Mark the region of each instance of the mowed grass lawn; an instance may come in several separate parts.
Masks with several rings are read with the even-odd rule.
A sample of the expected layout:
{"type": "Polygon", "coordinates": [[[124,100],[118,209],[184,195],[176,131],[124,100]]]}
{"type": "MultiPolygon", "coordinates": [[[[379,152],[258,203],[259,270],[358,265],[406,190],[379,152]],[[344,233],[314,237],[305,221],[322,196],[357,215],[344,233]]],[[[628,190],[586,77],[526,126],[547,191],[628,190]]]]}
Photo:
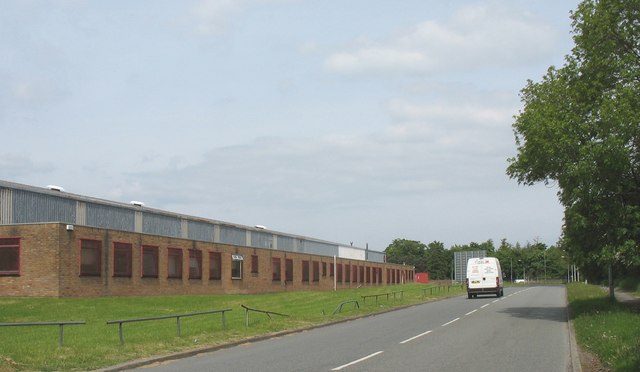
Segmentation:
{"type": "Polygon", "coordinates": [[[464,293],[462,286],[432,289],[436,285],[407,284],[387,287],[361,288],[322,292],[310,291],[249,295],[174,296],[160,297],[121,297],[74,299],[28,298],[0,298],[0,323],[68,321],[86,321],[86,325],[70,325],[64,327],[64,347],[58,348],[59,326],[36,326],[0,327],[0,371],[31,370],[46,371],[98,369],[137,359],[192,349],[216,346],[259,336],[347,319],[464,293]],[[112,320],[166,316],[223,309],[233,309],[226,313],[226,329],[222,324],[220,313],[181,318],[181,337],[177,336],[176,318],[123,324],[124,344],[120,344],[118,324],[106,325],[107,321],[112,320]],[[273,315],[271,321],[267,315],[253,312],[249,313],[249,326],[245,326],[245,312],[242,306],[290,315],[286,317],[273,315]],[[367,298],[365,304],[361,296],[386,293],[397,292],[395,297],[367,298]],[[359,308],[352,303],[345,304],[341,312],[333,314],[341,302],[358,300],[359,308]]]}
{"type": "Polygon", "coordinates": [[[622,371],[635,372],[640,371],[640,313],[634,312],[619,303],[610,301],[608,295],[601,287],[574,283],[568,286],[568,299],[578,343],[581,348],[597,356],[601,362],[614,371],[622,371]]]}

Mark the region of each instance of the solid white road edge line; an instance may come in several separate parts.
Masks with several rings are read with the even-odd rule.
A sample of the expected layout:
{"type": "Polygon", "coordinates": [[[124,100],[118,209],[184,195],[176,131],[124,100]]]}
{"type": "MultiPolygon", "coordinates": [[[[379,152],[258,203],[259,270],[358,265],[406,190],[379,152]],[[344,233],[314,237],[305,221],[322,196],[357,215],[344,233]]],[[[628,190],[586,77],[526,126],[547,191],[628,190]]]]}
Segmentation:
{"type": "Polygon", "coordinates": [[[427,331],[415,336],[408,339],[400,342],[400,344],[404,344],[408,342],[412,341],[418,338],[428,334],[432,332],[432,330],[428,330],[430,331],[427,331]]]}
{"type": "Polygon", "coordinates": [[[337,371],[347,367],[358,363],[373,357],[382,353],[384,352],[382,351],[378,351],[367,356],[354,361],[332,369],[332,371],[337,371]]]}
{"type": "Polygon", "coordinates": [[[453,320],[446,323],[442,325],[443,327],[455,322],[461,318],[457,318],[453,320]]]}

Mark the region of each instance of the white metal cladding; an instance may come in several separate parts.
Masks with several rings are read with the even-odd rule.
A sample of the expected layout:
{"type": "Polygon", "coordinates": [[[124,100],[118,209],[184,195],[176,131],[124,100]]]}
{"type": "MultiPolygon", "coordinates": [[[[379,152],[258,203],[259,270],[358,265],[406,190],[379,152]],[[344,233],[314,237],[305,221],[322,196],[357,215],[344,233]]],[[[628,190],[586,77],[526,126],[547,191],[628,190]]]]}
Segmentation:
{"type": "Polygon", "coordinates": [[[135,231],[135,211],[117,207],[92,203],[86,203],[86,225],[88,226],[105,228],[132,232],[135,231]]]}
{"type": "Polygon", "coordinates": [[[11,224],[13,221],[13,211],[12,194],[12,190],[8,189],[0,188],[0,224],[11,224]]]}
{"type": "Polygon", "coordinates": [[[454,252],[454,275],[455,281],[460,283],[465,281],[466,277],[466,272],[468,259],[473,258],[483,258],[487,255],[485,250],[480,250],[478,251],[460,251],[454,252]]]}
{"type": "Polygon", "coordinates": [[[293,251],[294,247],[294,238],[288,236],[278,235],[276,237],[277,241],[277,245],[276,245],[279,250],[292,251],[293,251]]]}
{"type": "Polygon", "coordinates": [[[368,250],[367,255],[367,261],[378,262],[385,262],[385,253],[376,251],[368,250]]]}
{"type": "Polygon", "coordinates": [[[165,236],[174,237],[181,237],[181,223],[179,218],[148,212],[143,212],[143,232],[145,233],[165,236]]]}
{"type": "Polygon", "coordinates": [[[76,222],[76,201],[51,195],[44,194],[22,190],[13,190],[13,223],[59,222],[72,224],[76,222]]]}
{"type": "Polygon", "coordinates": [[[337,244],[333,244],[308,240],[299,240],[302,243],[300,248],[299,246],[297,252],[322,255],[337,256],[339,255],[338,246],[337,244]]]}
{"type": "Polygon", "coordinates": [[[257,231],[251,231],[251,246],[258,248],[273,248],[273,234],[257,231]]]}
{"type": "Polygon", "coordinates": [[[347,258],[361,260],[366,260],[366,251],[358,248],[351,247],[339,246],[338,251],[338,256],[342,258],[347,258]]]}
{"type": "Polygon", "coordinates": [[[231,226],[220,225],[220,242],[223,243],[237,245],[242,245],[242,246],[246,245],[246,229],[242,229],[231,226]]]}
{"type": "MultiPolygon", "coordinates": [[[[218,221],[180,215],[173,213],[93,198],[31,186],[17,184],[0,180],[0,224],[35,223],[56,222],[91,226],[110,229],[213,242],[305,253],[327,256],[341,256],[338,244],[278,232],[260,231],[218,221]]],[[[376,262],[384,262],[384,253],[368,250],[366,260],[376,262]]],[[[361,248],[352,247],[354,250],[365,250],[361,248]]]]}
{"type": "Polygon", "coordinates": [[[214,242],[214,225],[210,223],[189,220],[187,224],[188,228],[188,239],[203,241],[214,242]]]}

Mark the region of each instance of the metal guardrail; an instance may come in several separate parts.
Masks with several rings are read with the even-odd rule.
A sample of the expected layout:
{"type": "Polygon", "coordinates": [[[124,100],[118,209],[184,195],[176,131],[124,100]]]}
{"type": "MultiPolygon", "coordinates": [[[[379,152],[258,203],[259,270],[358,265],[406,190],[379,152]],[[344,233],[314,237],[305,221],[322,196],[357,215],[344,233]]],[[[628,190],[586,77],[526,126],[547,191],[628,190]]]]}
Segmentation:
{"type": "Polygon", "coordinates": [[[59,325],[59,345],[60,349],[63,345],[64,335],[64,325],[83,325],[87,323],[84,321],[64,321],[62,322],[33,322],[11,323],[0,323],[0,327],[19,326],[40,326],[59,325]]]}
{"type": "Polygon", "coordinates": [[[334,315],[337,313],[342,311],[342,307],[346,304],[353,303],[356,305],[354,307],[359,309],[359,304],[357,300],[349,300],[341,303],[337,306],[332,315],[334,315]]]}
{"type": "Polygon", "coordinates": [[[249,325],[249,312],[252,311],[261,313],[265,313],[271,320],[271,314],[281,316],[289,317],[289,315],[279,313],[275,312],[262,310],[254,309],[248,307],[244,305],[240,305],[245,309],[245,326],[248,327],[249,325]]]}
{"type": "Polygon", "coordinates": [[[404,291],[393,291],[395,292],[390,292],[386,293],[369,295],[362,295],[363,301],[366,305],[366,299],[368,298],[372,298],[372,297],[376,299],[376,305],[378,302],[378,298],[381,297],[386,296],[387,302],[389,299],[390,295],[393,295],[394,301],[397,297],[396,294],[400,294],[400,298],[403,298],[403,295],[404,291]]]}
{"type": "Polygon", "coordinates": [[[438,293],[444,292],[445,288],[448,294],[450,292],[452,287],[460,287],[462,290],[464,287],[464,285],[460,285],[454,286],[448,285],[450,286],[438,286],[426,288],[422,288],[423,294],[423,298],[426,297],[426,291],[428,290],[430,293],[432,296],[435,290],[438,293]]]}
{"type": "Polygon", "coordinates": [[[119,324],[119,331],[120,341],[122,345],[124,343],[123,330],[123,323],[127,323],[147,321],[170,319],[171,318],[176,318],[177,322],[177,336],[180,337],[181,335],[181,327],[180,318],[201,315],[217,313],[221,313],[222,326],[224,330],[226,327],[225,312],[233,310],[231,309],[225,309],[221,310],[213,310],[209,311],[192,313],[172,315],[162,316],[157,317],[139,318],[134,319],[114,320],[107,321],[106,324],[119,324]]]}

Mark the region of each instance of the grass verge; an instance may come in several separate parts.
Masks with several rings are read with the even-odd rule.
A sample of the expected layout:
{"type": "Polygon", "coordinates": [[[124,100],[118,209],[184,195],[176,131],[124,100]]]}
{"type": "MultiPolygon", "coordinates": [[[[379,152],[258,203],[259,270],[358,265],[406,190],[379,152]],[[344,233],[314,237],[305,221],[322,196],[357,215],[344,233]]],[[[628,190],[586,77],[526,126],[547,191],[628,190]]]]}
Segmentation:
{"type": "Polygon", "coordinates": [[[607,292],[597,286],[574,283],[567,286],[569,304],[578,343],[581,348],[595,355],[610,368],[615,371],[640,371],[640,318],[640,314],[631,311],[623,305],[609,299],[607,292]]]}
{"type": "Polygon", "coordinates": [[[464,293],[463,287],[440,288],[418,284],[407,284],[390,287],[348,289],[331,292],[310,291],[249,295],[174,296],[160,297],[123,297],[71,299],[33,298],[0,298],[0,323],[86,320],[86,325],[65,326],[64,331],[64,347],[58,348],[58,326],[0,327],[0,372],[27,370],[50,371],[98,369],[136,359],[192,349],[226,344],[257,336],[343,320],[464,293]],[[118,325],[106,325],[108,320],[154,317],[224,309],[233,309],[225,315],[227,327],[223,329],[220,314],[203,315],[181,319],[181,337],[177,336],[176,319],[171,319],[123,324],[124,344],[120,345],[118,325]],[[289,315],[288,317],[272,316],[271,321],[265,314],[249,313],[249,327],[245,326],[245,312],[240,305],[289,315]],[[332,314],[341,302],[358,300],[359,308],[346,304],[340,313],[332,314]],[[367,298],[365,303],[361,296],[395,292],[397,296],[367,298]]]}

